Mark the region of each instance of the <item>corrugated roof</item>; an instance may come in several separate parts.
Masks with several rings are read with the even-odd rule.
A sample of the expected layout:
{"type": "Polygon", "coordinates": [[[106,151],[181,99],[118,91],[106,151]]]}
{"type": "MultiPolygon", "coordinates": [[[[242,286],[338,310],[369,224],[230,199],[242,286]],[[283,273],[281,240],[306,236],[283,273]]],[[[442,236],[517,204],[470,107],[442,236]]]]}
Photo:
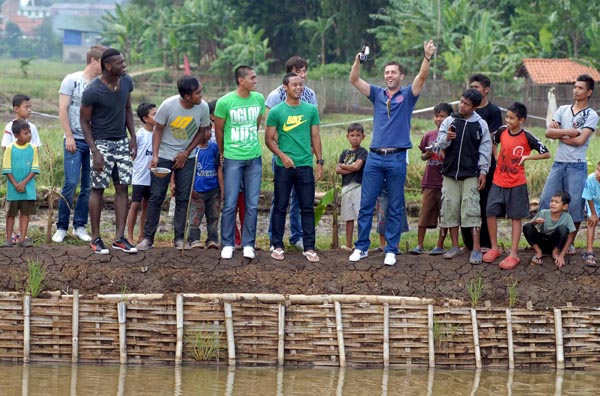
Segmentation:
{"type": "Polygon", "coordinates": [[[521,77],[529,77],[533,83],[538,85],[549,84],[574,83],[579,75],[584,74],[588,74],[596,81],[600,81],[600,72],[592,67],[584,65],[569,59],[545,59],[527,58],[522,60],[522,64],[517,71],[516,76],[521,77]]]}

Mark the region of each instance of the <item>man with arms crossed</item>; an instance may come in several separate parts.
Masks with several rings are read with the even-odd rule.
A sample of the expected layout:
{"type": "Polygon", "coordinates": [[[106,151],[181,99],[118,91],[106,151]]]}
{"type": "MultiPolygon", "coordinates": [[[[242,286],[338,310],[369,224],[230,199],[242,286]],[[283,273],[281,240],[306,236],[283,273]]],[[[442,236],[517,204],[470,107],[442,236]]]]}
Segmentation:
{"type": "MultiPolygon", "coordinates": [[[[573,90],[574,104],[560,106],[557,110],[550,125],[546,131],[546,138],[559,140],[553,164],[543,189],[540,199],[540,209],[548,209],[552,196],[559,191],[567,191],[571,197],[568,209],[577,230],[584,218],[585,202],[582,195],[587,177],[587,164],[586,155],[590,139],[594,132],[598,122],[598,115],[589,105],[589,99],[593,93],[595,82],[591,76],[584,74],[577,77],[573,90]]],[[[574,248],[570,248],[569,254],[574,254],[574,248]]]]}

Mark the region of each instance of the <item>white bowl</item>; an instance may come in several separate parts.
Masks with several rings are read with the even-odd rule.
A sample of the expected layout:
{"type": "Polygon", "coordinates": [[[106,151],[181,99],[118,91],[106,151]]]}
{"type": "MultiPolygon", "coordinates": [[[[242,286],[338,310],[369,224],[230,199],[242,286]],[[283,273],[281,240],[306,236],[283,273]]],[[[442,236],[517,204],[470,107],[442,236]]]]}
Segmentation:
{"type": "Polygon", "coordinates": [[[171,172],[172,171],[168,168],[160,167],[154,167],[156,168],[151,168],[151,171],[156,177],[161,178],[167,177],[171,172]]]}

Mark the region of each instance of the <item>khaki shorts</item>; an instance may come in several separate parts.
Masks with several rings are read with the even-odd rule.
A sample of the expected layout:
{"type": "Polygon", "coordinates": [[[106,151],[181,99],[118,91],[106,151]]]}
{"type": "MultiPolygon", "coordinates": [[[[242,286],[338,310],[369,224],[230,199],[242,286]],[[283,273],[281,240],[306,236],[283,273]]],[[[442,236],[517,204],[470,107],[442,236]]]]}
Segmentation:
{"type": "Polygon", "coordinates": [[[7,201],[8,207],[7,216],[12,217],[16,217],[19,212],[23,215],[32,215],[36,214],[36,200],[18,200],[16,201],[7,201]]]}
{"type": "Polygon", "coordinates": [[[441,208],[441,195],[442,197],[441,189],[423,188],[422,193],[422,203],[418,223],[418,227],[436,228],[440,214],[441,208]]]}
{"type": "Polygon", "coordinates": [[[477,187],[478,183],[478,177],[473,177],[462,180],[457,180],[444,176],[443,178],[441,220],[440,226],[446,228],[461,226],[462,227],[481,227],[480,194],[477,187]]]}
{"type": "Polygon", "coordinates": [[[360,208],[361,196],[361,185],[357,183],[353,183],[342,187],[341,204],[341,220],[346,221],[357,220],[360,208]]]}

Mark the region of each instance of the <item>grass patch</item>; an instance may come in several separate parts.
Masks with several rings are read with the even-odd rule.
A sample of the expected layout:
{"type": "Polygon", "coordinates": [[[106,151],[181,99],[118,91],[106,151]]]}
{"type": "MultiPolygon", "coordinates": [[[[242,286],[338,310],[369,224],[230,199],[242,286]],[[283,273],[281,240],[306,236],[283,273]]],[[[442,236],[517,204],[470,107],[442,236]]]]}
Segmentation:
{"type": "Polygon", "coordinates": [[[480,273],[477,277],[470,279],[467,285],[467,289],[471,302],[472,307],[475,308],[478,304],[483,292],[484,288],[483,279],[480,273]]]}
{"type": "Polygon", "coordinates": [[[221,329],[217,329],[213,330],[199,330],[186,334],[186,342],[191,349],[193,358],[197,361],[204,361],[219,360],[222,351],[225,350],[225,346],[222,344],[221,339],[223,333],[221,329]]]}
{"type": "Polygon", "coordinates": [[[34,298],[38,297],[43,290],[45,285],[46,272],[46,268],[40,263],[39,259],[34,259],[28,258],[27,261],[28,273],[28,277],[25,284],[25,292],[34,298]]]}

